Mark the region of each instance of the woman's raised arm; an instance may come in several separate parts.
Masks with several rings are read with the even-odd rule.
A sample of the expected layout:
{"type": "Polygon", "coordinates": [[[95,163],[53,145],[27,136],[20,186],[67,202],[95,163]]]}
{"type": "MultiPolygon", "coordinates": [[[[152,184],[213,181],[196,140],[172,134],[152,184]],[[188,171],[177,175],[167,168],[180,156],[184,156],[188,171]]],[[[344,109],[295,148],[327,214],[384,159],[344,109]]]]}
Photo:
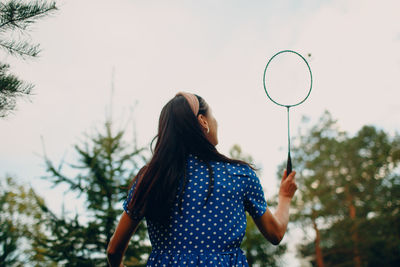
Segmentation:
{"type": "Polygon", "coordinates": [[[295,181],[295,172],[290,173],[288,177],[285,170],[280,186],[278,207],[277,208],[275,214],[272,214],[268,208],[264,214],[260,217],[255,219],[254,221],[260,231],[264,236],[268,240],[274,245],[278,245],[283,238],[286,231],[289,219],[289,210],[291,199],[292,199],[297,188],[295,181]]]}

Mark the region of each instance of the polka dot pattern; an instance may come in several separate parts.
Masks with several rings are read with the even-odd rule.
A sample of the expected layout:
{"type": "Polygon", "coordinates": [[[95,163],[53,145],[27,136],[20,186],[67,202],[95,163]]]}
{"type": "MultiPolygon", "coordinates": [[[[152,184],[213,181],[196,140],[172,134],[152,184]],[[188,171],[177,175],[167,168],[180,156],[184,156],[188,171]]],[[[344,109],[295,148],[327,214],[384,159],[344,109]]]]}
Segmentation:
{"type": "MultiPolygon", "coordinates": [[[[246,228],[246,211],[254,218],[261,216],[266,210],[267,206],[261,184],[254,171],[246,165],[224,163],[220,162],[210,162],[214,175],[214,187],[206,205],[204,206],[208,191],[209,177],[207,165],[195,156],[190,155],[188,159],[187,182],[182,201],[182,209],[180,214],[178,203],[179,195],[177,194],[173,211],[170,218],[170,224],[163,226],[151,221],[147,220],[149,235],[152,246],[152,250],[146,266],[248,266],[246,258],[240,247],[246,228]]],[[[125,211],[129,214],[127,207],[135,185],[133,185],[123,206],[125,211]]]]}

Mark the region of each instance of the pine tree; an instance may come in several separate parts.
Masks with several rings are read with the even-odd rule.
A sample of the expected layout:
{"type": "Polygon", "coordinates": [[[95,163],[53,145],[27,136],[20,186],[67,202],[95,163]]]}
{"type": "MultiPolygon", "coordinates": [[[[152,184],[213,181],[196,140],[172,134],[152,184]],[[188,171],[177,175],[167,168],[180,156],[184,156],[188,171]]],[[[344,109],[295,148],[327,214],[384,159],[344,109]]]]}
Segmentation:
{"type": "MultiPolygon", "coordinates": [[[[6,53],[24,59],[37,57],[41,51],[39,45],[31,42],[28,37],[29,27],[38,20],[51,14],[57,9],[55,2],[35,1],[26,2],[15,0],[0,3],[0,49],[6,53]]],[[[11,111],[15,109],[17,98],[31,94],[33,85],[23,81],[14,74],[10,73],[10,65],[0,61],[0,117],[6,117],[11,111]]]]}
{"type": "MultiPolygon", "coordinates": [[[[77,214],[73,219],[66,216],[58,216],[47,209],[44,204],[42,208],[48,216],[48,229],[52,234],[44,238],[36,239],[36,244],[44,250],[46,257],[54,261],[67,266],[107,266],[106,255],[106,248],[115,229],[117,221],[122,212],[122,201],[126,198],[130,183],[135,175],[146,160],[144,148],[137,148],[135,141],[132,146],[124,141],[124,131],[122,130],[114,133],[111,121],[107,121],[104,126],[104,131],[99,131],[82,144],[74,146],[80,161],[76,164],[71,164],[72,169],[79,172],[75,177],[68,177],[46,157],[46,163],[48,174],[46,178],[55,185],[63,184],[69,187],[69,192],[75,192],[79,198],[85,201],[85,214],[77,214]]],[[[143,222],[133,237],[125,255],[125,263],[137,266],[144,264],[151,249],[149,245],[145,222],[143,222]]]]}

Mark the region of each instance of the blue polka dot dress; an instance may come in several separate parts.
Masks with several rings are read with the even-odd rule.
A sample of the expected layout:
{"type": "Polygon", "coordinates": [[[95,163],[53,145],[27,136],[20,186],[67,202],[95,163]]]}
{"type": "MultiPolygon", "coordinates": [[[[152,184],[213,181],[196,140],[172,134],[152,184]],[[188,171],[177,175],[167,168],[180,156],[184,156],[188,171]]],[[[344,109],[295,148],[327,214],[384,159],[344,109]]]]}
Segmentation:
{"type": "MultiPolygon", "coordinates": [[[[251,168],[245,165],[216,162],[210,162],[214,172],[214,188],[206,205],[204,206],[208,191],[209,181],[207,166],[195,156],[190,155],[188,159],[187,182],[183,196],[182,213],[178,211],[179,192],[176,197],[176,201],[171,218],[170,225],[162,226],[147,219],[149,235],[152,246],[152,250],[146,266],[248,266],[246,258],[240,247],[246,228],[246,211],[254,218],[258,218],[266,212],[267,205],[259,179],[251,168]]],[[[123,206],[129,216],[127,205],[132,197],[135,184],[131,189],[123,206]]]]}

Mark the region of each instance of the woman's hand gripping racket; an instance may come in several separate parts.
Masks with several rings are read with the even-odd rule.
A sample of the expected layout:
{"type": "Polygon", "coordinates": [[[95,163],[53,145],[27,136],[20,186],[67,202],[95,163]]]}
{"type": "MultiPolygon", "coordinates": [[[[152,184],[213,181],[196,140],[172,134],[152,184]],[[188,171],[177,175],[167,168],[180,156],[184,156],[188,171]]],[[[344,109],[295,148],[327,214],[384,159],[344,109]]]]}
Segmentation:
{"type": "Polygon", "coordinates": [[[289,108],[302,104],[309,96],[311,92],[313,82],[311,69],[305,58],[295,51],[289,50],[284,50],[273,55],[266,65],[264,72],[263,81],[264,89],[269,99],[274,103],[287,109],[288,133],[288,157],[286,170],[288,175],[292,172],[292,165],[290,151],[290,131],[289,108]]]}

